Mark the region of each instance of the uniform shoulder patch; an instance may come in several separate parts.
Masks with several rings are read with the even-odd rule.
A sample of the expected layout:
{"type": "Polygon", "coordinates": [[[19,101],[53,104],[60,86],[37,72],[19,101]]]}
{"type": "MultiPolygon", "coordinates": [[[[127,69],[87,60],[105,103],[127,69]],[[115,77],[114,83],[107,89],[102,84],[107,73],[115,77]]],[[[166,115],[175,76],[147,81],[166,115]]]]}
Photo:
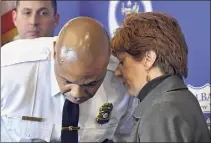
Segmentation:
{"type": "Polygon", "coordinates": [[[50,54],[53,48],[53,44],[54,38],[50,37],[41,37],[43,38],[31,39],[25,39],[17,40],[10,42],[6,44],[1,47],[1,67],[6,66],[8,66],[20,63],[36,61],[49,59],[47,58],[51,56],[51,54],[50,54]]]}

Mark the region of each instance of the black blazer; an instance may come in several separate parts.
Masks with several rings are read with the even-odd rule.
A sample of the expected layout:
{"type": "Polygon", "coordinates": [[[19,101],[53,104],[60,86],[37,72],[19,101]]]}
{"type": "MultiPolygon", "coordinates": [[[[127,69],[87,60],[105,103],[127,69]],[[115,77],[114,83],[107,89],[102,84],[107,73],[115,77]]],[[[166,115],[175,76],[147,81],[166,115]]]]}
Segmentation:
{"type": "Polygon", "coordinates": [[[211,135],[209,131],[201,109],[198,101],[192,93],[188,89],[184,83],[182,79],[175,75],[174,75],[167,78],[149,92],[147,96],[141,101],[136,110],[134,116],[136,118],[136,122],[131,135],[128,141],[131,142],[211,142],[211,135]]]}

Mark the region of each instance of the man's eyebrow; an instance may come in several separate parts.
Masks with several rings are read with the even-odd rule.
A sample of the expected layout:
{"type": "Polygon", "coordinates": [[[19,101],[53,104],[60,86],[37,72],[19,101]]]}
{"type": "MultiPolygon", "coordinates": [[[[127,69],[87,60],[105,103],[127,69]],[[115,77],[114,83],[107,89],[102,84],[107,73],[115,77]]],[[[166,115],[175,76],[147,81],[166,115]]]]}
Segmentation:
{"type": "Polygon", "coordinates": [[[31,11],[33,9],[29,8],[23,8],[22,11],[31,11]]]}
{"type": "Polygon", "coordinates": [[[61,78],[69,83],[74,83],[72,82],[61,76],[60,75],[61,78]]]}
{"type": "MultiPolygon", "coordinates": [[[[90,83],[79,84],[77,85],[84,86],[92,84],[97,83],[103,80],[104,78],[104,77],[103,75],[100,79],[89,82],[90,83]]],[[[61,76],[61,78],[69,83],[75,84],[77,84],[73,82],[68,80],[65,78],[61,76]]]]}
{"type": "Polygon", "coordinates": [[[103,80],[106,74],[105,73],[102,77],[101,75],[101,78],[90,82],[89,83],[81,84],[83,85],[87,85],[97,83],[103,80]]]}
{"type": "MultiPolygon", "coordinates": [[[[37,10],[39,12],[45,10],[49,11],[48,8],[44,7],[42,7],[37,10]]],[[[32,11],[32,8],[23,8],[22,12],[23,11],[32,11]]]]}
{"type": "Polygon", "coordinates": [[[82,84],[82,86],[93,84],[100,82],[103,78],[98,79],[100,80],[95,80],[88,83],[82,84]]]}
{"type": "Polygon", "coordinates": [[[42,7],[38,9],[38,11],[42,11],[45,10],[49,11],[49,9],[45,7],[42,7]]]}

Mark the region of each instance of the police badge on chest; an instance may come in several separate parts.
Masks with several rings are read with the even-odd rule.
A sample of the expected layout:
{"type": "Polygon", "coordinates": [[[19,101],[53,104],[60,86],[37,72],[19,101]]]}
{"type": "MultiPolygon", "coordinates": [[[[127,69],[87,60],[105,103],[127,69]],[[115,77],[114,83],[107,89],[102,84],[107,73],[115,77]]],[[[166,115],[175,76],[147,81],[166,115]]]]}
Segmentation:
{"type": "Polygon", "coordinates": [[[99,112],[96,118],[96,122],[102,125],[103,124],[108,123],[110,118],[111,112],[113,109],[113,104],[111,103],[106,103],[104,104],[100,107],[99,112]]]}

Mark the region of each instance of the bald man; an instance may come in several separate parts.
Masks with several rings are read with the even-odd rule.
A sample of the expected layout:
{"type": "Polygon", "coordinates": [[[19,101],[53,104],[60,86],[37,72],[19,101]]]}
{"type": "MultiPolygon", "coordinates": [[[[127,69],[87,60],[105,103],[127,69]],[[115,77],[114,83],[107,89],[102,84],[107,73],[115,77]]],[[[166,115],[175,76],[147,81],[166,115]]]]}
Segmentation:
{"type": "Polygon", "coordinates": [[[50,38],[50,37],[14,41],[5,45],[1,49],[1,142],[20,142],[24,141],[31,142],[37,142],[42,141],[51,142],[55,141],[70,142],[98,142],[123,141],[130,135],[133,122],[132,114],[137,102],[134,98],[128,96],[123,84],[113,75],[117,65],[114,60],[110,56],[110,44],[108,36],[103,26],[96,20],[86,17],[79,17],[67,22],[62,29],[57,37],[50,38]]]}

